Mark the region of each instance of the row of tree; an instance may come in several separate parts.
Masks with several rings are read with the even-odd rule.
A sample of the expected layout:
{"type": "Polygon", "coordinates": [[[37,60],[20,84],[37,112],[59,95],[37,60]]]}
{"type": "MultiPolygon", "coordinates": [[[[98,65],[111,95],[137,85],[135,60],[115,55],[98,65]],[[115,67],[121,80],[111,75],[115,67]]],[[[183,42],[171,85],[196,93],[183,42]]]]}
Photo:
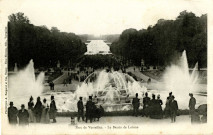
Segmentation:
{"type": "Polygon", "coordinates": [[[137,65],[141,65],[141,59],[143,59],[146,65],[161,66],[165,66],[171,63],[178,55],[178,58],[185,49],[187,54],[189,66],[193,67],[197,61],[198,63],[198,67],[207,67],[207,16],[206,14],[199,17],[195,15],[195,14],[191,12],[183,11],[179,15],[175,20],[166,20],[160,19],[155,26],[150,26],[146,29],[143,29],[138,31],[134,29],[130,29],[124,30],[120,36],[118,41],[114,42],[113,43],[110,48],[112,53],[119,57],[124,61],[130,61],[137,65]]]}
{"type": "Polygon", "coordinates": [[[73,33],[60,32],[56,27],[52,27],[50,31],[46,26],[35,26],[31,24],[29,19],[24,14],[19,12],[20,13],[13,14],[9,16],[8,29],[8,46],[9,68],[13,68],[15,62],[20,67],[26,66],[30,59],[34,59],[35,67],[47,67],[51,66],[52,67],[56,66],[57,62],[60,61],[61,65],[66,65],[69,63],[77,63],[79,58],[86,52],[86,46],[81,40],[78,36],[73,33]]]}

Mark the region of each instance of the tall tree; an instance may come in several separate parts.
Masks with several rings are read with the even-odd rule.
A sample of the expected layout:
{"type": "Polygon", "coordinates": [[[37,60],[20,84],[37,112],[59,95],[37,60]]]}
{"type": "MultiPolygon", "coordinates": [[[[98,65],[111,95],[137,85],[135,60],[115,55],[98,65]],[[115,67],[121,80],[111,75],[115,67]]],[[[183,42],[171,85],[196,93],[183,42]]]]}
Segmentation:
{"type": "Polygon", "coordinates": [[[18,63],[18,66],[21,67],[25,66],[29,61],[31,59],[33,59],[36,67],[44,67],[55,66],[59,59],[62,65],[67,65],[69,60],[73,60],[73,62],[77,62],[78,58],[86,52],[86,46],[80,39],[80,38],[73,33],[60,32],[56,27],[52,27],[50,31],[46,26],[35,26],[32,24],[30,24],[30,20],[24,14],[19,12],[20,13],[13,14],[9,16],[8,29],[8,50],[9,64],[9,68],[14,68],[14,63],[18,63]]]}
{"type": "Polygon", "coordinates": [[[165,66],[169,64],[173,61],[175,57],[179,56],[182,51],[186,50],[188,58],[189,66],[193,67],[197,61],[199,66],[200,67],[207,67],[207,16],[205,15],[198,17],[192,12],[183,11],[175,20],[168,20],[160,19],[154,26],[150,26],[146,29],[144,29],[137,31],[133,29],[128,29],[123,31],[118,40],[112,44],[110,48],[113,53],[118,56],[124,59],[124,60],[129,59],[133,61],[135,65],[140,65],[140,59],[143,59],[147,65],[158,65],[165,66]]]}

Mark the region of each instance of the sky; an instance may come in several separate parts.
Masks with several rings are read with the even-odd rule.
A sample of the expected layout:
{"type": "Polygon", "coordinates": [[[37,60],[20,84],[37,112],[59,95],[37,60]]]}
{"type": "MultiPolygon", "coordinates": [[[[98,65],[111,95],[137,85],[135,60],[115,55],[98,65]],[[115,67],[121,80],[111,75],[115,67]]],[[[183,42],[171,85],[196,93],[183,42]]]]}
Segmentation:
{"type": "Polygon", "coordinates": [[[72,32],[78,34],[93,34],[97,36],[105,34],[120,34],[124,30],[130,28],[134,28],[138,30],[146,28],[150,25],[156,24],[159,19],[174,19],[178,16],[180,12],[186,10],[194,13],[198,16],[207,13],[207,2],[202,2],[198,0],[159,0],[21,0],[17,1],[11,0],[7,0],[9,7],[7,10],[7,15],[18,12],[23,12],[30,19],[31,23],[38,26],[43,25],[47,26],[49,28],[53,27],[57,27],[60,31],[67,32],[72,32]]]}

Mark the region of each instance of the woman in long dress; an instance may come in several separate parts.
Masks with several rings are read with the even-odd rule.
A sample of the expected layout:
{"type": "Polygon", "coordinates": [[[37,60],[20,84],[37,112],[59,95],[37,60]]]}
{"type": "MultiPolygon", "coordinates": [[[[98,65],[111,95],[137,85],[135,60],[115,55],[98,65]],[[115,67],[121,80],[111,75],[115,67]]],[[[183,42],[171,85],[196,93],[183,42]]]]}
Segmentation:
{"type": "Polygon", "coordinates": [[[29,122],[34,122],[35,118],[34,117],[33,108],[34,106],[33,97],[31,96],[28,103],[28,108],[29,118],[29,122]]]}
{"type": "Polygon", "coordinates": [[[53,123],[56,123],[56,115],[57,111],[56,104],[54,98],[54,96],[51,96],[50,110],[49,112],[50,116],[50,119],[53,119],[53,123]]]}
{"type": "Polygon", "coordinates": [[[41,122],[42,123],[49,123],[50,122],[49,113],[49,107],[47,103],[46,104],[46,100],[44,97],[42,108],[41,122]]]}
{"type": "Polygon", "coordinates": [[[160,95],[158,95],[157,98],[157,107],[156,105],[157,109],[157,114],[159,119],[163,118],[162,104],[163,104],[162,100],[160,99],[160,95]]]}

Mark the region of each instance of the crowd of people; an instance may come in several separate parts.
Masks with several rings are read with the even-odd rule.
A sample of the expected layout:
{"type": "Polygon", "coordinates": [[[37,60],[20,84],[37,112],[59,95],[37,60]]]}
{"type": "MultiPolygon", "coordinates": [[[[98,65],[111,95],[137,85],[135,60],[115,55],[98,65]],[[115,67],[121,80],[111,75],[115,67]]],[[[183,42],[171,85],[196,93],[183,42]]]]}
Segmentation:
{"type": "MultiPolygon", "coordinates": [[[[64,82],[62,82],[64,87],[68,87],[68,84],[72,84],[72,81],[76,81],[81,82],[85,80],[91,73],[94,73],[94,68],[90,67],[77,67],[73,70],[70,69],[72,68],[68,68],[64,69],[63,70],[66,71],[67,75],[67,78],[62,81],[64,82]]],[[[49,86],[50,90],[54,90],[54,86],[55,86],[54,82],[52,80],[48,82],[49,84],[49,86]]],[[[91,82],[95,80],[96,79],[96,75],[95,75],[91,76],[91,77],[89,81],[91,82]]],[[[61,70],[63,69],[60,69],[61,72],[61,70]]]]}
{"type": "MultiPolygon", "coordinates": [[[[152,100],[149,96],[148,98],[148,93],[145,93],[145,97],[143,99],[143,103],[142,116],[158,119],[166,118],[170,117],[172,123],[176,122],[176,117],[178,114],[178,103],[175,99],[175,96],[170,92],[168,97],[167,98],[164,111],[162,108],[163,103],[161,99],[160,100],[160,95],[157,96],[157,98],[156,100],[154,93],[152,96],[152,100]]],[[[196,109],[195,108],[196,103],[196,99],[194,98],[192,93],[190,93],[189,96],[191,97],[189,101],[189,113],[191,117],[191,121],[192,123],[199,122],[199,115],[196,109]]],[[[136,116],[136,118],[139,114],[140,99],[138,97],[138,93],[136,93],[135,99],[134,97],[132,101],[133,109],[133,116],[136,116]]]]}
{"type": "MultiPolygon", "coordinates": [[[[67,86],[67,84],[72,84],[72,80],[78,81],[81,82],[85,80],[90,74],[94,72],[94,70],[78,70],[80,69],[76,70],[76,72],[72,72],[68,70],[68,73],[67,71],[68,76],[65,80],[64,78],[63,85],[63,86],[67,86]]],[[[93,79],[93,76],[90,78],[93,79]]],[[[91,79],[90,81],[92,81],[91,79]]]]}
{"type": "MultiPolygon", "coordinates": [[[[31,96],[28,103],[28,110],[25,109],[25,105],[23,104],[22,103],[21,108],[19,111],[14,105],[13,107],[13,102],[10,102],[10,106],[8,109],[8,113],[9,123],[13,125],[19,124],[20,125],[27,125],[30,123],[50,123],[50,119],[53,119],[53,123],[56,123],[56,114],[57,110],[56,105],[54,98],[54,96],[51,96],[51,100],[50,107],[48,104],[46,99],[44,98],[42,104],[40,97],[37,97],[37,101],[35,105],[34,106],[33,97],[31,96]]],[[[145,93],[145,97],[143,97],[143,105],[142,114],[139,113],[140,101],[138,97],[138,93],[136,93],[135,98],[132,99],[133,112],[133,116],[143,115],[141,116],[144,117],[148,117],[152,118],[157,119],[167,118],[170,117],[172,123],[176,122],[176,117],[178,114],[178,103],[175,99],[174,94],[173,96],[171,91],[168,96],[166,101],[164,111],[162,108],[163,103],[158,94],[157,98],[157,100],[155,94],[152,94],[152,100],[148,95],[148,93],[145,93]]],[[[96,95],[93,99],[93,97],[89,95],[89,98],[85,105],[83,104],[82,97],[79,97],[79,101],[77,103],[78,114],[77,117],[78,121],[80,121],[80,118],[87,123],[88,119],[89,120],[91,124],[92,122],[97,120],[98,121],[104,113],[104,110],[102,106],[98,104],[98,99],[96,95]],[[85,114],[84,110],[86,110],[85,114]]],[[[189,113],[191,117],[191,122],[193,123],[200,122],[199,114],[195,108],[196,103],[196,99],[194,98],[192,92],[188,95],[190,96],[189,105],[189,113]]],[[[131,103],[130,99],[126,97],[125,102],[127,103],[131,103]]],[[[129,97],[129,95],[126,96],[129,97]]]]}
{"type": "Polygon", "coordinates": [[[21,105],[21,109],[19,111],[14,105],[13,107],[13,102],[10,102],[10,106],[8,109],[8,115],[9,123],[12,125],[17,125],[15,124],[23,125],[27,125],[30,123],[50,123],[50,119],[53,119],[53,123],[56,123],[56,114],[57,110],[56,105],[54,98],[54,96],[51,96],[51,100],[50,107],[47,103],[45,97],[42,104],[40,97],[37,97],[37,101],[35,105],[34,106],[33,97],[31,96],[28,103],[28,110],[26,109],[24,104],[21,105]]]}
{"type": "Polygon", "coordinates": [[[82,99],[82,97],[79,97],[79,101],[77,102],[78,114],[78,120],[79,122],[81,117],[83,122],[84,120],[87,124],[88,119],[89,120],[91,124],[92,122],[97,120],[98,122],[99,120],[99,119],[102,115],[103,117],[104,111],[104,110],[102,106],[100,105],[101,106],[96,105],[98,104],[98,99],[96,95],[93,99],[92,96],[89,96],[89,100],[87,102],[85,106],[86,106],[86,113],[84,113],[84,107],[82,99]],[[86,120],[84,119],[86,116],[86,120]]]}
{"type": "MultiPolygon", "coordinates": [[[[162,105],[163,103],[161,99],[160,100],[160,95],[157,96],[157,100],[156,97],[153,93],[152,98],[152,100],[149,96],[148,98],[148,93],[145,93],[145,97],[143,99],[143,105],[142,116],[153,118],[159,118],[157,119],[163,118],[163,114],[162,105]]],[[[133,109],[133,116],[136,116],[137,118],[138,115],[140,103],[140,99],[138,97],[138,93],[136,93],[136,97],[135,98],[134,97],[132,101],[133,109]]],[[[171,100],[172,102],[172,97],[170,98],[171,100]]],[[[178,109],[178,106],[175,107],[178,109]]]]}

